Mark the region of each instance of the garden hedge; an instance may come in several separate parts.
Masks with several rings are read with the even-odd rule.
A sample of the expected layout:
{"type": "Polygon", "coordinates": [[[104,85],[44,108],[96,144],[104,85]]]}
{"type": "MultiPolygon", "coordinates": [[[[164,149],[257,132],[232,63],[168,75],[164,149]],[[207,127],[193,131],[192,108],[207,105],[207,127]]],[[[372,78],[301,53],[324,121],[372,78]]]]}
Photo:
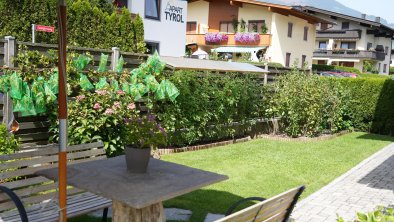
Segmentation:
{"type": "Polygon", "coordinates": [[[317,71],[327,71],[338,70],[342,71],[355,73],[357,74],[361,74],[361,73],[358,69],[351,67],[338,66],[328,65],[317,64],[313,64],[312,66],[312,70],[317,71]]]}
{"type": "Polygon", "coordinates": [[[389,71],[390,75],[394,75],[394,67],[391,67],[389,71]]]}
{"type": "MultiPolygon", "coordinates": [[[[133,21],[131,14],[128,9],[124,8],[120,11],[104,0],[68,0],[68,10],[67,14],[68,20],[68,39],[69,45],[94,48],[109,49],[112,47],[118,47],[123,51],[145,53],[144,30],[142,20],[138,15],[133,21]]],[[[31,42],[31,24],[37,24],[51,26],[55,26],[55,33],[36,32],[36,42],[41,43],[57,43],[57,0],[5,0],[0,2],[0,36],[12,35],[19,41],[31,42]]]]}
{"type": "Polygon", "coordinates": [[[359,78],[355,79],[348,78],[336,80],[350,91],[350,97],[348,102],[349,106],[349,113],[354,127],[359,130],[381,134],[394,135],[394,80],[374,78],[359,78]]]}

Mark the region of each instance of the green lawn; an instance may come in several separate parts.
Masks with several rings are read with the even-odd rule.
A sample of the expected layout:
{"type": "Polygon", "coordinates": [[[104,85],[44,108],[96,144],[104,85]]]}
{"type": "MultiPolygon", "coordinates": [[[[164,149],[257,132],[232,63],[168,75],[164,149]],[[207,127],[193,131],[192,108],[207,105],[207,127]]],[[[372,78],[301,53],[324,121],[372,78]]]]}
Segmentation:
{"type": "MultiPolygon", "coordinates": [[[[215,213],[223,213],[231,204],[244,197],[255,196],[270,197],[299,185],[306,185],[307,188],[303,196],[304,197],[314,192],[351,168],[380,149],[394,141],[394,137],[390,137],[361,133],[352,133],[336,138],[319,142],[313,141],[308,142],[294,141],[279,141],[267,139],[262,139],[200,151],[168,155],[164,156],[164,160],[178,163],[197,168],[228,175],[230,179],[166,202],[164,206],[188,209],[193,210],[192,221],[199,222],[203,220],[208,212],[215,213]]],[[[74,222],[93,221],[86,218],[81,218],[77,220],[70,220],[74,222]]]]}

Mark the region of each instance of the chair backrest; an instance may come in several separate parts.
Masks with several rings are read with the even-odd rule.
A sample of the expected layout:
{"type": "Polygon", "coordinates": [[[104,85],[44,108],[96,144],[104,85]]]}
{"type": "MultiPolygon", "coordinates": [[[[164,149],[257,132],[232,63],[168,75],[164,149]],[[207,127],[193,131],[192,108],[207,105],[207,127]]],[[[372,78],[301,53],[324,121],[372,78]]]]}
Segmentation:
{"type": "MultiPolygon", "coordinates": [[[[36,204],[50,201],[52,199],[56,198],[57,192],[57,183],[44,177],[35,175],[35,173],[39,170],[56,167],[58,162],[58,145],[56,144],[42,146],[31,151],[22,152],[6,155],[0,155],[0,185],[8,188],[14,191],[21,200],[25,207],[36,204]]],[[[102,159],[106,158],[105,150],[102,142],[69,146],[67,151],[68,153],[67,158],[70,164],[83,162],[102,159]]],[[[15,209],[14,203],[5,195],[0,192],[0,213],[15,209]]],[[[68,187],[68,195],[78,194],[84,192],[76,188],[68,187]]]]}
{"type": "Polygon", "coordinates": [[[266,200],[258,203],[235,213],[234,213],[214,222],[273,222],[273,221],[277,222],[281,221],[286,222],[289,218],[292,211],[299,197],[305,188],[302,186],[290,190],[266,200]]]}

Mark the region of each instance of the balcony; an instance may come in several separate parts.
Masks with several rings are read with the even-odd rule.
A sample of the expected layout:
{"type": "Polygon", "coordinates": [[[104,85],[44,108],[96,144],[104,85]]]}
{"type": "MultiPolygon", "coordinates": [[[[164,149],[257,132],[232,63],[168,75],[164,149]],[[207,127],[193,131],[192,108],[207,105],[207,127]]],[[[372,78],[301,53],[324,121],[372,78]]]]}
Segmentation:
{"type": "Polygon", "coordinates": [[[187,34],[186,37],[186,44],[196,44],[200,46],[270,46],[271,44],[271,34],[260,34],[260,41],[258,42],[250,43],[248,44],[244,43],[236,42],[234,38],[235,34],[227,34],[228,38],[228,41],[219,43],[210,43],[205,41],[205,34],[187,34]]]}
{"type": "Polygon", "coordinates": [[[343,39],[349,40],[353,39],[356,40],[361,38],[362,31],[360,30],[329,30],[331,31],[325,30],[327,31],[317,31],[316,38],[319,39],[338,39],[345,40],[343,39]]]}
{"type": "Polygon", "coordinates": [[[365,59],[383,61],[385,60],[385,53],[383,52],[370,51],[362,50],[351,50],[341,49],[333,50],[317,49],[319,50],[315,50],[313,57],[328,58],[348,58],[365,59]]]}

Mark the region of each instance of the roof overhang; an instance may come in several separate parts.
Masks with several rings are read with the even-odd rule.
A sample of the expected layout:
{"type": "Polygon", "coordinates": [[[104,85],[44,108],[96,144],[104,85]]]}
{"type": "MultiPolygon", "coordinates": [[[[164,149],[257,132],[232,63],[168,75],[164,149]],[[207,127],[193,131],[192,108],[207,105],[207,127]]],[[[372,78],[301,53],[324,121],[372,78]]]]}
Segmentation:
{"type": "Polygon", "coordinates": [[[200,59],[196,59],[177,57],[171,57],[161,56],[161,60],[166,63],[167,68],[174,70],[192,70],[205,71],[228,72],[251,73],[269,73],[265,70],[248,63],[229,62],[200,59]]]}
{"type": "Polygon", "coordinates": [[[260,50],[262,50],[266,48],[267,47],[246,47],[228,46],[225,46],[221,47],[215,48],[210,51],[214,52],[218,52],[222,53],[226,52],[231,53],[256,53],[260,50]]]}

